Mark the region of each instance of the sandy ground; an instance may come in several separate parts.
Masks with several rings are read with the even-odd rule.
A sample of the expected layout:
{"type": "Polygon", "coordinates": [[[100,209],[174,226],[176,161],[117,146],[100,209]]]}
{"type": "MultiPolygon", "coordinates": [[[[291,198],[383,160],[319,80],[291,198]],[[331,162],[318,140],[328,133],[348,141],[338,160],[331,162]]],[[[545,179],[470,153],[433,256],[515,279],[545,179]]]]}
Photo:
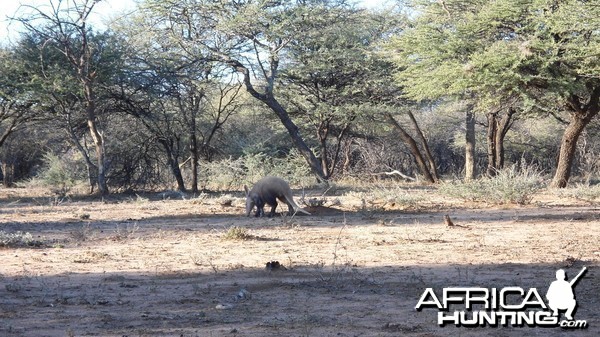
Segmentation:
{"type": "Polygon", "coordinates": [[[364,200],[350,193],[326,198],[325,206],[310,208],[311,216],[260,218],[244,218],[242,194],[231,196],[212,195],[176,201],[159,194],[140,196],[114,196],[107,199],[32,197],[23,189],[1,189],[0,194],[0,230],[6,233],[29,232],[37,247],[0,247],[0,336],[429,336],[600,336],[600,207],[540,194],[530,206],[494,206],[464,203],[439,197],[434,190],[415,190],[422,198],[408,207],[378,200],[364,200]],[[574,288],[579,306],[574,318],[587,321],[588,328],[578,330],[508,326],[473,328],[437,325],[437,309],[414,310],[425,288],[464,287],[502,288],[509,286],[536,288],[543,297],[558,268],[564,268],[571,279],[585,266],[589,270],[574,288]],[[447,227],[442,215],[449,214],[457,226],[447,227]],[[264,267],[273,260],[282,266],[271,270],[264,267]],[[232,238],[232,226],[242,234],[232,238]]]}

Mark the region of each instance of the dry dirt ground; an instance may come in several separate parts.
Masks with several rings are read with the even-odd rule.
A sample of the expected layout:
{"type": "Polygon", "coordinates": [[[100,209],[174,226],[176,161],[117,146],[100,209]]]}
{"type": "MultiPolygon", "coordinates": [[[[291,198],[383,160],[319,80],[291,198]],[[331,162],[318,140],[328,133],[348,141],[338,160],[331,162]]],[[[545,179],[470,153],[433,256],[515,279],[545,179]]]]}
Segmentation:
{"type": "Polygon", "coordinates": [[[600,336],[600,207],[541,193],[529,206],[496,206],[463,203],[438,196],[435,191],[407,186],[404,190],[421,198],[409,207],[343,193],[326,198],[325,207],[311,207],[312,216],[262,218],[244,217],[243,195],[223,196],[213,195],[175,200],[171,195],[113,196],[104,200],[83,197],[60,200],[49,196],[33,197],[24,189],[0,189],[0,230],[6,233],[27,232],[33,235],[35,247],[0,247],[0,336],[431,336],[600,336]],[[585,266],[589,270],[574,288],[579,306],[574,318],[587,320],[587,330],[506,326],[475,328],[437,325],[438,309],[415,310],[415,306],[426,287],[441,295],[442,287],[537,288],[543,297],[558,268],[564,268],[571,279],[585,266]],[[448,213],[457,226],[447,227],[442,218],[448,213]],[[278,261],[282,267],[269,270],[264,268],[269,261],[278,261]]]}

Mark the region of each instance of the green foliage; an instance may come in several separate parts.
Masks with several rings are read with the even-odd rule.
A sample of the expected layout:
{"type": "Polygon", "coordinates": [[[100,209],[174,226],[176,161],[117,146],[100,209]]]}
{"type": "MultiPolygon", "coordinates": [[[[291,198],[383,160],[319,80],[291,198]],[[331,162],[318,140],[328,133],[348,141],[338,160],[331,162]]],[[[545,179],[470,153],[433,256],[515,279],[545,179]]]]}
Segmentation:
{"type": "Polygon", "coordinates": [[[304,160],[296,151],[292,151],[289,155],[280,158],[271,156],[264,153],[250,154],[243,155],[236,159],[228,158],[212,162],[202,162],[200,166],[201,170],[201,185],[208,189],[224,190],[239,189],[243,184],[250,185],[268,175],[281,177],[293,185],[306,185],[314,183],[314,178],[311,174],[304,160]]]}
{"type": "Polygon", "coordinates": [[[444,183],[440,187],[440,192],[447,195],[470,201],[486,202],[496,204],[518,204],[522,205],[530,203],[535,193],[541,189],[543,180],[542,175],[537,169],[525,165],[520,168],[515,164],[509,168],[499,171],[494,177],[485,177],[472,181],[444,183]]]}
{"type": "Polygon", "coordinates": [[[73,162],[68,160],[66,156],[60,157],[53,153],[49,152],[44,155],[43,162],[43,167],[38,176],[42,183],[44,185],[50,188],[52,192],[60,196],[66,196],[70,191],[78,183],[80,178],[79,176],[80,172],[77,172],[76,167],[73,162]]]}
{"type": "Polygon", "coordinates": [[[391,52],[396,63],[403,69],[396,74],[398,79],[404,86],[408,97],[419,100],[475,94],[483,105],[497,104],[508,97],[535,97],[546,105],[555,106],[556,100],[544,101],[550,97],[565,97],[568,92],[585,91],[586,82],[598,82],[588,75],[599,72],[600,60],[595,56],[600,48],[600,36],[595,33],[600,25],[600,7],[589,1],[566,1],[562,2],[502,0],[498,1],[477,0],[473,1],[449,0],[443,2],[413,1],[414,9],[420,15],[415,15],[412,24],[389,44],[387,49],[391,52]]]}
{"type": "MultiPolygon", "coordinates": [[[[400,89],[391,78],[391,62],[374,52],[378,45],[397,23],[391,15],[361,11],[347,6],[332,6],[323,9],[318,15],[308,17],[302,24],[307,27],[300,38],[293,39],[287,47],[285,55],[290,61],[280,72],[281,82],[285,84],[278,88],[281,101],[310,137],[316,136],[315,142],[319,145],[318,152],[322,159],[321,164],[329,176],[336,174],[340,158],[339,151],[351,130],[357,128],[362,118],[371,118],[381,107],[398,97],[400,89]]],[[[309,11],[305,7],[299,11],[309,11]]]]}
{"type": "MultiPolygon", "coordinates": [[[[198,144],[201,186],[211,189],[238,189],[267,175],[279,175],[296,186],[314,183],[304,157],[291,149],[295,126],[314,156],[313,167],[324,166],[335,180],[342,174],[360,177],[392,168],[413,174],[411,157],[379,118],[383,110],[398,114],[408,107],[429,120],[423,127],[442,175],[460,171],[463,164],[458,146],[464,142],[464,108],[474,106],[477,113],[495,111],[510,103],[520,112],[538,112],[536,122],[519,119],[505,138],[508,162],[523,158],[551,169],[563,126],[542,119],[548,112],[566,119],[565,97],[576,95],[575,103],[585,106],[593,88],[599,87],[600,9],[593,1],[447,0],[443,1],[409,0],[410,8],[403,13],[362,10],[347,0],[269,1],[145,0],[137,11],[103,33],[86,27],[89,63],[84,69],[94,86],[96,117],[104,141],[108,180],[113,190],[170,189],[175,165],[180,164],[185,178],[189,178],[192,144],[198,144]],[[401,100],[402,94],[409,99],[434,102],[432,109],[401,100]],[[296,125],[286,129],[280,122],[288,116],[296,125]],[[450,118],[440,113],[443,106],[453,110],[450,118]],[[393,37],[382,53],[381,43],[393,37]],[[251,75],[243,83],[244,69],[251,75]],[[455,137],[455,148],[448,144],[455,137]]],[[[80,36],[37,19],[22,17],[34,27],[13,46],[0,50],[0,137],[14,129],[0,152],[2,164],[11,164],[26,177],[36,172],[56,194],[68,194],[85,169],[83,161],[45,157],[46,167],[38,171],[41,152],[27,151],[32,160],[24,165],[11,143],[21,146],[28,137],[35,148],[56,153],[74,153],[74,142],[95,161],[94,148],[87,133],[86,94],[73,59],[66,58],[60,43],[68,44],[76,56],[83,53],[80,36]]],[[[579,152],[573,172],[592,171],[581,164],[584,157],[596,158],[589,146],[579,152]]],[[[480,132],[477,151],[484,154],[484,132],[480,132]]],[[[588,134],[589,145],[600,144],[595,134],[588,134]]],[[[69,5],[59,16],[76,14],[69,5]]]]}
{"type": "Polygon", "coordinates": [[[306,184],[314,181],[307,166],[302,156],[296,151],[292,150],[287,156],[279,158],[269,156],[263,153],[243,156],[244,164],[247,173],[245,179],[249,182],[254,182],[267,175],[278,176],[287,180],[291,185],[302,184],[306,184]]]}
{"type": "MultiPolygon", "coordinates": [[[[178,52],[186,57],[201,54],[238,73],[250,95],[271,109],[270,113],[279,117],[315,174],[328,178],[333,173],[342,142],[347,135],[350,125],[363,110],[359,108],[359,104],[371,100],[374,92],[390,86],[384,75],[389,64],[370,52],[392,26],[383,16],[356,9],[345,0],[307,1],[268,1],[256,0],[237,2],[221,2],[218,6],[210,2],[192,0],[184,2],[151,0],[145,5],[150,15],[168,17],[170,39],[177,42],[178,52]],[[318,144],[321,158],[317,157],[308,144],[318,144]],[[313,142],[304,139],[306,134],[316,138],[313,142]]],[[[150,28],[164,33],[164,26],[150,28]]]]}
{"type": "MultiPolygon", "coordinates": [[[[294,105],[304,113],[313,115],[313,119],[327,117],[335,107],[347,105],[343,110],[352,116],[352,104],[363,103],[376,91],[389,90],[390,63],[373,51],[377,45],[396,23],[391,16],[355,10],[350,8],[329,8],[305,23],[309,28],[302,34],[302,38],[293,40],[285,54],[293,61],[282,70],[281,75],[287,85],[281,88],[295,100],[294,105]],[[322,111],[312,111],[322,105],[322,111]],[[295,92],[297,96],[293,96],[290,91],[295,92]]],[[[337,118],[342,120],[343,111],[337,118]]]]}

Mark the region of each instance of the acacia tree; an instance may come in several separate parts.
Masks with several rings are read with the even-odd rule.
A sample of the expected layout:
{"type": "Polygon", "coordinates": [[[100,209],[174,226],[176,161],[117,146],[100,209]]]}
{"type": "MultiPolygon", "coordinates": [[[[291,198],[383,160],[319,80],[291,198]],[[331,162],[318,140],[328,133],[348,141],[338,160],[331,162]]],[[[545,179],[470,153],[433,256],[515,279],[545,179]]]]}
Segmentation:
{"type": "Polygon", "coordinates": [[[324,177],[329,178],[334,174],[339,160],[342,147],[359,117],[370,113],[375,109],[367,108],[393,100],[391,96],[384,99],[373,97],[374,92],[397,95],[398,88],[391,89],[387,80],[390,65],[372,51],[393,27],[394,19],[384,14],[346,7],[334,7],[323,14],[328,24],[315,23],[322,28],[309,30],[300,38],[290,42],[286,55],[288,61],[280,73],[281,92],[285,103],[292,116],[302,121],[306,128],[311,128],[318,144],[319,156],[324,177]]]}
{"type": "Polygon", "coordinates": [[[579,137],[586,127],[600,113],[600,59],[597,54],[600,49],[600,36],[597,31],[600,26],[600,7],[594,1],[578,1],[572,0],[557,3],[548,1],[541,4],[545,14],[541,19],[537,16],[536,8],[529,8],[529,13],[532,23],[528,52],[532,60],[518,68],[519,73],[527,78],[527,87],[542,93],[537,100],[543,100],[546,106],[555,102],[569,117],[569,122],[563,134],[556,171],[550,186],[562,188],[566,186],[570,177],[579,137]],[[535,30],[540,26],[544,27],[541,32],[535,30]],[[532,71],[530,62],[536,66],[532,71]]]}
{"type": "Polygon", "coordinates": [[[476,44],[469,35],[455,34],[458,25],[468,13],[468,8],[463,8],[462,12],[453,12],[449,11],[444,1],[423,3],[415,1],[412,4],[414,12],[419,14],[385,46],[391,59],[398,67],[396,74],[396,79],[403,87],[405,97],[418,101],[429,101],[438,102],[446,100],[462,100],[468,102],[464,105],[465,111],[465,180],[475,179],[475,108],[477,96],[469,85],[468,81],[463,74],[463,69],[469,54],[476,50],[476,44]]]}
{"type": "Polygon", "coordinates": [[[186,188],[180,166],[181,159],[184,153],[183,127],[180,120],[176,114],[173,106],[166,95],[153,93],[147,88],[143,91],[138,92],[134,94],[125,90],[127,87],[121,87],[122,91],[116,95],[117,105],[121,111],[135,117],[153,136],[152,140],[158,143],[163,148],[166,158],[167,164],[177,184],[177,190],[185,192],[186,188]]]}
{"type": "Polygon", "coordinates": [[[229,68],[219,67],[204,58],[189,58],[179,42],[185,35],[174,39],[172,35],[159,33],[148,27],[157,28],[154,17],[140,15],[120,29],[120,34],[130,42],[129,51],[125,59],[125,69],[112,93],[122,111],[137,118],[154,137],[155,141],[163,148],[168,166],[176,182],[178,191],[187,191],[182,168],[190,162],[191,172],[191,192],[198,192],[198,170],[200,157],[210,161],[217,152],[212,144],[216,136],[226,122],[238,111],[240,84],[229,68]]]}
{"type": "MultiPolygon", "coordinates": [[[[38,102],[37,96],[33,91],[29,84],[33,77],[31,70],[27,68],[27,63],[16,53],[14,49],[2,48],[0,51],[0,148],[4,145],[11,135],[28,124],[37,120],[40,116],[39,110],[36,106],[38,102]]],[[[0,167],[2,174],[3,184],[8,187],[13,183],[14,161],[9,158],[0,162],[0,167]]]]}
{"type": "Polygon", "coordinates": [[[507,108],[501,108],[503,109],[488,112],[487,117],[487,151],[488,161],[487,172],[488,176],[493,176],[497,174],[498,170],[504,168],[504,140],[508,131],[515,120],[516,110],[514,107],[510,106],[507,108]]]}
{"type": "Polygon", "coordinates": [[[176,77],[177,81],[173,83],[173,90],[171,94],[174,100],[188,138],[189,157],[186,161],[190,161],[192,170],[191,189],[194,193],[198,192],[198,170],[200,155],[207,161],[212,161],[217,151],[212,144],[215,137],[229,118],[237,113],[241,105],[239,97],[241,85],[231,77],[217,69],[208,66],[200,68],[196,67],[189,67],[182,69],[176,77]]]}
{"type": "Polygon", "coordinates": [[[234,69],[240,76],[247,92],[270,108],[285,127],[294,145],[307,162],[312,171],[320,181],[326,181],[328,177],[321,162],[308,145],[299,128],[290,115],[290,108],[286,106],[279,95],[278,81],[281,70],[289,61],[287,53],[291,43],[312,32],[318,31],[331,24],[329,14],[334,9],[348,6],[344,0],[330,1],[315,0],[307,1],[263,1],[259,0],[216,2],[203,0],[176,1],[148,0],[145,7],[157,18],[155,29],[163,33],[167,31],[186,50],[186,58],[204,59],[214,61],[234,69]]]}
{"type": "MultiPolygon", "coordinates": [[[[50,124],[57,130],[63,131],[68,142],[78,150],[85,162],[91,194],[97,184],[96,174],[98,170],[93,157],[94,150],[89,148],[87,135],[89,131],[86,114],[84,114],[86,101],[78,81],[69,62],[57,48],[53,48],[46,38],[34,32],[30,32],[22,36],[15,48],[15,57],[23,62],[29,74],[28,85],[31,97],[35,97],[35,105],[39,118],[43,119],[46,124],[50,124]]],[[[99,58],[104,60],[103,64],[96,69],[98,85],[105,87],[119,67],[114,61],[120,59],[118,42],[114,40],[110,34],[90,34],[89,38],[98,48],[99,58]]],[[[109,105],[102,90],[99,94],[103,98],[98,111],[109,110],[109,105]]]]}
{"type": "Polygon", "coordinates": [[[437,168],[426,139],[413,114],[410,110],[405,113],[407,114],[416,133],[418,141],[413,137],[412,137],[403,125],[389,112],[384,114],[386,118],[396,131],[400,138],[408,148],[412,155],[419,171],[425,180],[430,183],[436,183],[440,181],[437,172],[437,168]],[[422,149],[418,146],[420,142],[422,149]]]}
{"type": "Polygon", "coordinates": [[[126,78],[113,93],[119,110],[137,118],[152,135],[154,140],[160,144],[164,151],[168,166],[176,182],[178,191],[187,191],[181,167],[189,161],[192,167],[191,192],[198,192],[198,165],[200,156],[207,160],[212,160],[214,153],[212,146],[213,139],[231,116],[237,112],[239,105],[238,101],[239,85],[233,85],[209,78],[209,75],[193,67],[178,70],[178,72],[164,71],[166,64],[150,66],[145,62],[144,70],[138,69],[133,72],[129,72],[126,78]],[[183,160],[188,152],[188,159],[183,160]]]}
{"type": "Polygon", "coordinates": [[[475,98],[478,107],[494,107],[511,101],[515,96],[519,99],[516,108],[545,111],[558,109],[569,116],[570,121],[563,135],[556,172],[551,185],[558,187],[566,186],[575,154],[577,139],[588,123],[598,114],[600,94],[600,80],[597,75],[600,63],[595,55],[600,48],[600,36],[595,33],[600,23],[600,8],[592,2],[579,0],[557,1],[540,0],[527,2],[508,0],[490,2],[481,0],[467,2],[455,0],[427,2],[423,7],[416,7],[419,13],[413,27],[398,38],[392,46],[400,51],[396,60],[406,68],[399,74],[399,78],[405,85],[410,96],[422,99],[440,98],[468,94],[475,98]]]}
{"type": "Polygon", "coordinates": [[[30,79],[25,68],[25,64],[17,57],[13,51],[6,49],[0,49],[0,148],[6,140],[18,127],[23,125],[33,114],[29,114],[32,110],[35,101],[31,100],[34,96],[27,88],[26,84],[30,79]]]}
{"type": "MultiPolygon", "coordinates": [[[[71,74],[78,82],[82,93],[86,124],[95,148],[98,190],[102,195],[109,194],[106,178],[107,168],[105,150],[105,140],[98,126],[98,71],[104,62],[101,45],[94,43],[93,34],[88,24],[89,17],[94,7],[100,0],[76,0],[71,2],[60,0],[49,0],[48,6],[40,6],[22,5],[23,10],[30,11],[17,19],[32,33],[42,38],[40,49],[53,48],[60,52],[71,67],[71,74]]],[[[52,67],[44,64],[45,60],[42,58],[41,68],[51,71],[52,67]]]]}

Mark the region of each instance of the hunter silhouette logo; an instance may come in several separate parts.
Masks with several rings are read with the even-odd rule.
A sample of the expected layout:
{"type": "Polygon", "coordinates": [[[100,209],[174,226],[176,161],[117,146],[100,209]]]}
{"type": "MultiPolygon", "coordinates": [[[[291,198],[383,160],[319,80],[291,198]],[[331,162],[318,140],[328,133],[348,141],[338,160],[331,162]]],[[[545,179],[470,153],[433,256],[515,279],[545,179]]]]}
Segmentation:
{"type": "Polygon", "coordinates": [[[556,281],[552,282],[547,292],[546,297],[548,301],[548,306],[553,310],[553,316],[559,316],[559,310],[566,310],[565,316],[567,320],[573,320],[573,314],[577,305],[573,289],[576,284],[579,280],[586,272],[588,268],[584,267],[583,268],[576,277],[571,280],[570,282],[566,281],[566,274],[563,269],[559,269],[556,273],[556,281]]]}
{"type": "Polygon", "coordinates": [[[536,288],[530,288],[526,290],[520,287],[489,288],[475,287],[453,287],[443,288],[440,299],[432,288],[426,288],[414,309],[419,311],[430,306],[439,310],[437,323],[441,326],[452,324],[458,327],[513,326],[576,328],[587,328],[587,320],[574,320],[573,316],[577,307],[574,291],[575,287],[588,270],[585,266],[571,281],[567,281],[567,276],[564,270],[560,269],[556,272],[556,280],[551,283],[546,293],[547,305],[542,298],[536,288]],[[561,310],[564,311],[566,320],[559,320],[561,310]],[[475,306],[479,310],[474,310],[475,306]]]}

